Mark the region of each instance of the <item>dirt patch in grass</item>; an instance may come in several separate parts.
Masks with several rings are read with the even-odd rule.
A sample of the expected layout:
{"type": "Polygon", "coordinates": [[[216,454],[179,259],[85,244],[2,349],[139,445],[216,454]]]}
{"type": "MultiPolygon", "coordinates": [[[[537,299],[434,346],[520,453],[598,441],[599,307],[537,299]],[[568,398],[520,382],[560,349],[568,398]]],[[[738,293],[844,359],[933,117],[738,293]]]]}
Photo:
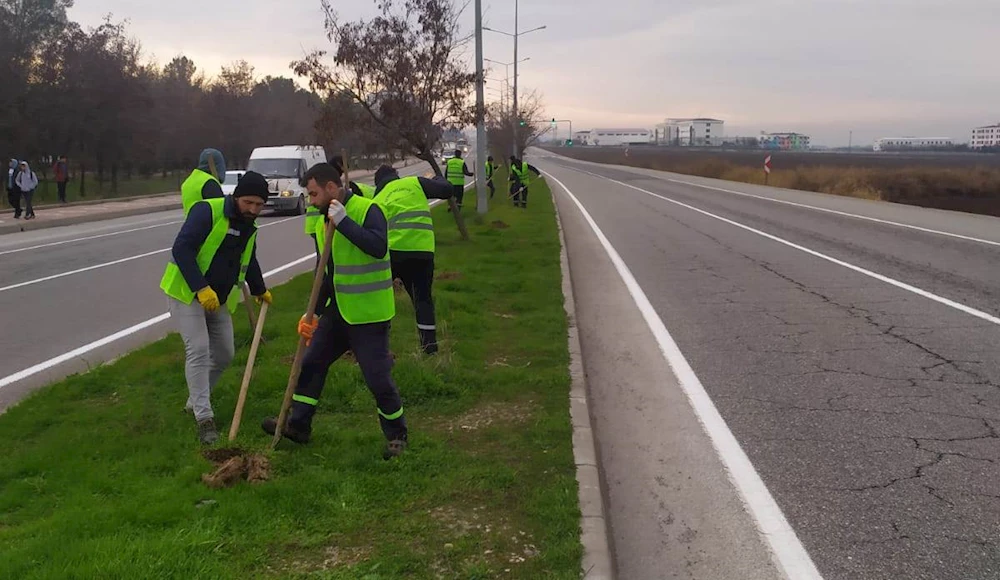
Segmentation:
{"type": "MultiPolygon", "coordinates": [[[[368,560],[372,552],[371,547],[343,546],[329,546],[320,551],[303,556],[301,552],[294,557],[285,560],[276,566],[267,565],[268,572],[279,574],[283,577],[288,574],[312,573],[326,571],[346,566],[352,566],[368,560]]],[[[281,555],[287,557],[287,551],[283,551],[281,555]]]]}
{"type": "Polygon", "coordinates": [[[270,462],[264,455],[248,452],[238,448],[221,448],[203,452],[203,456],[215,464],[216,468],[213,472],[202,475],[201,480],[209,487],[215,489],[230,487],[244,479],[251,483],[259,483],[269,479],[271,469],[270,462]]]}
{"type": "Polygon", "coordinates": [[[510,426],[524,423],[529,420],[533,413],[534,402],[529,400],[521,403],[505,403],[491,402],[471,409],[459,416],[448,420],[446,430],[450,432],[473,432],[497,425],[510,426]]]}

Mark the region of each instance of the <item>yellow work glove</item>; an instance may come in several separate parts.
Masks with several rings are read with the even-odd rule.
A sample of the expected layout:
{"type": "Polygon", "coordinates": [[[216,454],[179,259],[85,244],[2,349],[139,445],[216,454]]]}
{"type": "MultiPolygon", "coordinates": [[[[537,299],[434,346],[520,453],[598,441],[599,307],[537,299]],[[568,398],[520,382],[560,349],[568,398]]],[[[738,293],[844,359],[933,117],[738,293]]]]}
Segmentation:
{"type": "Polygon", "coordinates": [[[209,312],[215,312],[220,306],[219,298],[216,293],[210,286],[207,286],[196,293],[199,301],[205,310],[209,312]]]}
{"type": "Polygon", "coordinates": [[[270,306],[272,303],[272,295],[270,291],[266,290],[263,294],[255,297],[255,301],[259,306],[262,302],[266,302],[270,306]]]}
{"type": "Polygon", "coordinates": [[[319,324],[318,320],[315,316],[311,322],[306,321],[306,315],[303,315],[298,324],[297,332],[301,337],[306,339],[306,345],[308,346],[311,342],[313,335],[319,324]]]}

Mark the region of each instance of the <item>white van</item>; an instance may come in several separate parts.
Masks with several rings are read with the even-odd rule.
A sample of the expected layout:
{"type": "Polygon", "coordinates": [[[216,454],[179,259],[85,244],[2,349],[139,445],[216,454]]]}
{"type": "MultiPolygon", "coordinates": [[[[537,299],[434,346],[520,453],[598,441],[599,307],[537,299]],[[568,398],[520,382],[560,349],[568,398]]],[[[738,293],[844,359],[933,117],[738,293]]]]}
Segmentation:
{"type": "Polygon", "coordinates": [[[324,148],[320,146],[309,146],[289,145],[291,146],[261,147],[253,149],[246,170],[258,172],[266,178],[269,188],[269,198],[265,206],[276,212],[290,212],[300,215],[305,213],[308,205],[308,195],[299,182],[306,172],[315,165],[327,161],[324,148]]]}

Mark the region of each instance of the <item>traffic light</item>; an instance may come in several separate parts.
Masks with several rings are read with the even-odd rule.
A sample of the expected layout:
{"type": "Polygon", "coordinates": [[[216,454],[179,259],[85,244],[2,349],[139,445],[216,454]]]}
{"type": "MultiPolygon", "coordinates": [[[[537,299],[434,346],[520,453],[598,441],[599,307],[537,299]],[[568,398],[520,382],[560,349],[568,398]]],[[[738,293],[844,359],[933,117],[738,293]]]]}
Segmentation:
{"type": "Polygon", "coordinates": [[[526,122],[524,120],[520,120],[519,123],[520,126],[526,126],[526,122]]]}
{"type": "Polygon", "coordinates": [[[555,127],[557,123],[555,118],[552,118],[551,122],[551,126],[554,128],[555,127]]]}

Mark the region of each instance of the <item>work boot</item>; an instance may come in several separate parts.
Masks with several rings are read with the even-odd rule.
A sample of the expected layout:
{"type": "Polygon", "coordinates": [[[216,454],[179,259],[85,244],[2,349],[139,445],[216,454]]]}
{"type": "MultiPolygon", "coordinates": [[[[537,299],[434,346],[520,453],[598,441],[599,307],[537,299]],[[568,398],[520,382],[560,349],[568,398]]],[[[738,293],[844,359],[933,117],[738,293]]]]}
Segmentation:
{"type": "Polygon", "coordinates": [[[200,442],[204,445],[209,446],[214,444],[218,441],[219,437],[213,418],[209,418],[198,422],[198,433],[200,442]]]}
{"type": "Polygon", "coordinates": [[[387,442],[386,447],[383,453],[383,459],[388,461],[394,457],[397,457],[401,455],[407,446],[407,441],[398,439],[387,442]]]}
{"type": "Polygon", "coordinates": [[[431,330],[420,330],[419,335],[422,351],[428,355],[432,355],[438,352],[438,345],[436,339],[436,332],[431,330]]]}
{"type": "MultiPolygon", "coordinates": [[[[282,430],[282,436],[292,441],[300,444],[304,444],[310,442],[311,432],[311,427],[298,425],[289,419],[286,420],[286,425],[282,430]]],[[[277,417],[268,417],[263,420],[261,425],[263,430],[273,437],[277,427],[277,417]]]]}

